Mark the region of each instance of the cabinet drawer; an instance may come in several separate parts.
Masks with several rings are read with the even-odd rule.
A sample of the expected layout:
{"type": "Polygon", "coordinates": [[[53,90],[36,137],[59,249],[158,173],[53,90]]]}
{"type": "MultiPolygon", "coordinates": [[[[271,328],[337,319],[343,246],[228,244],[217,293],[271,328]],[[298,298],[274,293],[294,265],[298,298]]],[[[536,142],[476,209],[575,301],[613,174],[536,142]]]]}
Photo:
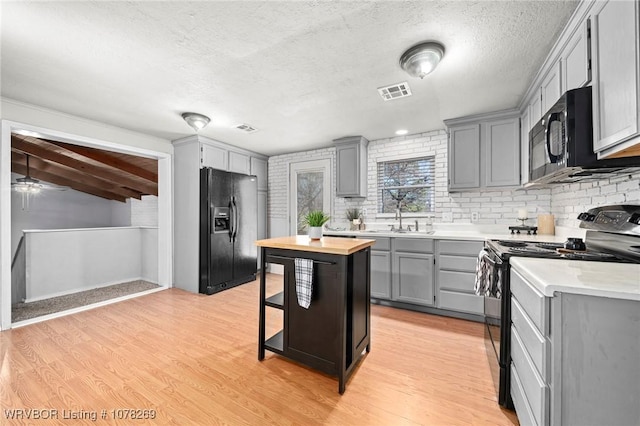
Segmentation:
{"type": "Polygon", "coordinates": [[[390,238],[386,237],[379,237],[373,238],[368,236],[363,238],[368,239],[372,239],[376,241],[376,243],[372,246],[371,250],[382,251],[388,251],[391,249],[391,245],[390,238]]]}
{"type": "Polygon", "coordinates": [[[516,369],[515,370],[513,362],[510,367],[511,369],[511,379],[510,388],[511,395],[515,408],[519,423],[523,426],[528,426],[530,425],[537,426],[534,416],[525,395],[524,390],[516,369]]]}
{"type": "Polygon", "coordinates": [[[438,240],[439,248],[439,253],[444,254],[464,255],[475,256],[477,257],[484,244],[482,241],[465,241],[443,240],[438,240]]]}
{"type": "Polygon", "coordinates": [[[548,388],[538,373],[535,366],[526,352],[521,339],[516,329],[511,327],[511,351],[512,361],[514,365],[521,382],[525,398],[529,403],[532,412],[537,424],[540,425],[547,424],[546,418],[547,408],[547,396],[548,388]]]}
{"type": "Polygon", "coordinates": [[[441,254],[438,258],[439,264],[439,269],[445,269],[457,271],[461,271],[475,273],[477,261],[477,257],[469,257],[446,255],[441,254]]]}
{"type": "Polygon", "coordinates": [[[438,281],[439,289],[443,290],[447,290],[461,291],[469,293],[474,293],[475,274],[466,272],[449,271],[441,270],[438,273],[438,281]]]}
{"type": "Polygon", "coordinates": [[[432,253],[434,248],[434,244],[432,239],[422,238],[406,238],[400,237],[393,239],[394,250],[400,251],[411,252],[428,253],[432,253]]]}
{"type": "Polygon", "coordinates": [[[548,327],[548,322],[546,305],[548,302],[544,296],[524,280],[518,273],[512,270],[510,277],[510,281],[511,293],[515,296],[523,310],[533,322],[541,333],[546,336],[549,334],[548,327]]]}
{"type": "Polygon", "coordinates": [[[524,312],[522,308],[516,299],[512,297],[511,302],[511,312],[513,325],[517,331],[528,354],[531,358],[543,380],[548,380],[547,370],[548,362],[547,340],[545,338],[535,326],[531,320],[524,312]]]}
{"type": "Polygon", "coordinates": [[[444,309],[448,309],[456,311],[460,311],[477,314],[484,314],[484,298],[473,294],[460,293],[442,290],[439,293],[438,307],[444,309]]]}

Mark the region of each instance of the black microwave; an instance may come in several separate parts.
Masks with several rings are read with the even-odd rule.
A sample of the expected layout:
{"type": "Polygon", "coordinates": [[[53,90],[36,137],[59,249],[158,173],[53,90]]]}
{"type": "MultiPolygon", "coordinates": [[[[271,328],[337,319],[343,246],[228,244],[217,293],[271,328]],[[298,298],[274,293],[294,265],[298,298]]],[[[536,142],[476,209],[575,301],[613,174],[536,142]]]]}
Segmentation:
{"type": "Polygon", "coordinates": [[[566,91],[560,98],[531,129],[529,135],[529,184],[569,183],[587,179],[596,179],[603,178],[608,174],[625,172],[630,168],[640,168],[640,157],[633,157],[599,160],[593,149],[592,104],[592,97],[591,86],[566,91]]]}

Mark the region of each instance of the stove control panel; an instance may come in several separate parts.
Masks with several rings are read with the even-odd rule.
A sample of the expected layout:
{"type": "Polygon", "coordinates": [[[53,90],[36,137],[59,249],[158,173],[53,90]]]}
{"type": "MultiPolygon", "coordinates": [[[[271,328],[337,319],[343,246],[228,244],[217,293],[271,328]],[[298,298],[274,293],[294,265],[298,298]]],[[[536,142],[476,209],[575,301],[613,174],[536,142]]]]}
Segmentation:
{"type": "Polygon", "coordinates": [[[583,228],[601,231],[630,234],[640,234],[640,206],[636,205],[614,205],[610,206],[605,206],[591,209],[587,212],[580,213],[576,219],[581,220],[580,227],[583,228]]]}

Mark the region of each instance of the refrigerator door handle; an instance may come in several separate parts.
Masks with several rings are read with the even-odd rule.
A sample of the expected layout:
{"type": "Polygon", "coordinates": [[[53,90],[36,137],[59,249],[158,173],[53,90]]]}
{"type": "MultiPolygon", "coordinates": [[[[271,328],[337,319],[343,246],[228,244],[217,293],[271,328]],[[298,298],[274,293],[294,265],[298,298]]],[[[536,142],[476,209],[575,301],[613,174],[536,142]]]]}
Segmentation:
{"type": "Polygon", "coordinates": [[[235,225],[235,217],[233,201],[233,197],[232,197],[229,202],[229,219],[230,223],[229,230],[229,236],[230,242],[233,242],[234,235],[236,223],[235,225]]]}
{"type": "Polygon", "coordinates": [[[236,203],[235,197],[236,196],[232,197],[233,209],[234,221],[233,238],[234,242],[236,239],[239,223],[238,213],[238,209],[236,203]]]}

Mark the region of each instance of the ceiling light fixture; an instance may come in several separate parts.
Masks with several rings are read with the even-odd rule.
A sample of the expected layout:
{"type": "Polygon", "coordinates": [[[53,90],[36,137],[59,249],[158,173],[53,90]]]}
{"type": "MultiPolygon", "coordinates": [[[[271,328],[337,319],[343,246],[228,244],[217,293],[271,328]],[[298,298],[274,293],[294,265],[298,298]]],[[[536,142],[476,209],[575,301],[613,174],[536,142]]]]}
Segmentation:
{"type": "Polygon", "coordinates": [[[35,195],[39,193],[43,187],[39,180],[35,179],[30,176],[29,159],[29,155],[26,155],[26,176],[22,178],[17,178],[15,183],[12,184],[13,189],[17,192],[21,194],[22,208],[24,210],[28,210],[30,203],[30,198],[35,195]]]}
{"type": "Polygon", "coordinates": [[[187,123],[190,126],[197,132],[203,128],[207,126],[210,121],[209,117],[201,114],[190,112],[186,112],[182,114],[182,117],[187,123]]]}
{"type": "Polygon", "coordinates": [[[418,77],[422,79],[434,70],[444,55],[444,47],[442,44],[435,42],[423,42],[412,47],[403,53],[400,59],[400,66],[409,74],[414,77],[418,77]]]}
{"type": "Polygon", "coordinates": [[[406,135],[408,132],[408,130],[404,129],[400,129],[395,132],[396,135],[406,135]]]}

